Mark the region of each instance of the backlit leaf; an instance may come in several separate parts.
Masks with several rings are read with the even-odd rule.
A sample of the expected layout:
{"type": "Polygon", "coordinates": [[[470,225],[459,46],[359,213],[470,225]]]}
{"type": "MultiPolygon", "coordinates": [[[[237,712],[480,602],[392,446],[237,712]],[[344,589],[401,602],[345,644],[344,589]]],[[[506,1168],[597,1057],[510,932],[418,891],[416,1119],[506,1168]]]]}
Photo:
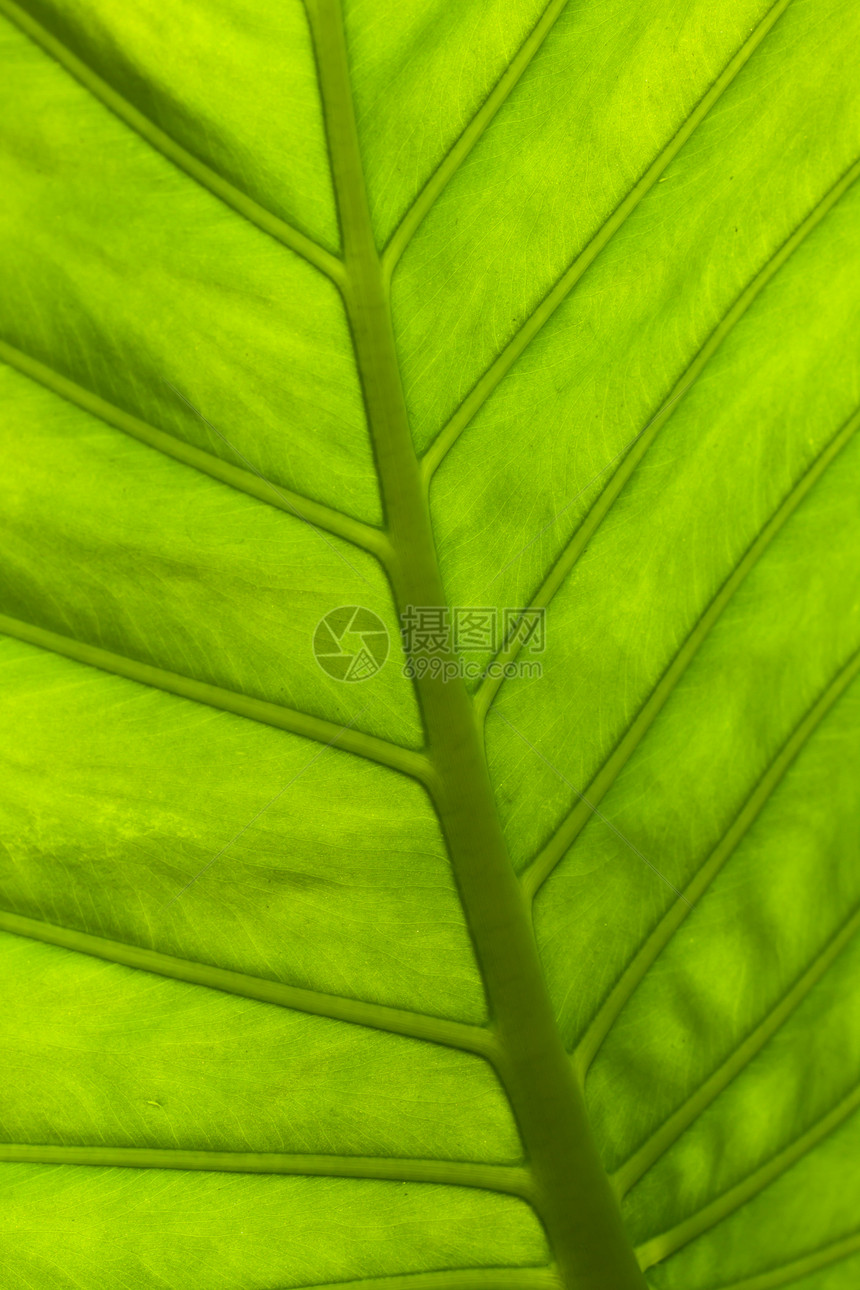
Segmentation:
{"type": "Polygon", "coordinates": [[[860,350],[860,10],[849,0],[407,0],[213,1],[1,0],[0,259],[2,755],[0,881],[4,1075],[0,1106],[0,1269],[11,1290],[293,1290],[341,1285],[397,1290],[852,1290],[860,1276],[860,350]],[[462,631],[433,649],[415,633],[462,631]]]}

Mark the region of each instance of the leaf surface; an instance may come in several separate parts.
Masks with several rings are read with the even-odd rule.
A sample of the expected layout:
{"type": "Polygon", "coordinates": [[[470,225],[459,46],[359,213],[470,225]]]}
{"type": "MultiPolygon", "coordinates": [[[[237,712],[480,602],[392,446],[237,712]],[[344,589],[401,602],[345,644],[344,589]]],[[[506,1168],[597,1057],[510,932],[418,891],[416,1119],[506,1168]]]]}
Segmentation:
{"type": "Polygon", "coordinates": [[[438,0],[179,4],[0,0],[3,81],[0,345],[3,449],[0,638],[4,714],[0,920],[7,1074],[0,1106],[3,1284],[43,1290],[281,1290],[342,1285],[388,1290],[851,1290],[860,1272],[860,864],[860,507],[860,108],[855,67],[860,16],[849,0],[697,0],[656,8],[639,0],[438,0]],[[546,610],[545,650],[506,639],[461,651],[468,678],[407,677],[399,618],[410,607],[546,610]],[[357,605],[383,620],[389,654],[366,681],[342,683],[313,654],[323,616],[357,605]],[[541,675],[499,675],[531,658],[541,675]]]}

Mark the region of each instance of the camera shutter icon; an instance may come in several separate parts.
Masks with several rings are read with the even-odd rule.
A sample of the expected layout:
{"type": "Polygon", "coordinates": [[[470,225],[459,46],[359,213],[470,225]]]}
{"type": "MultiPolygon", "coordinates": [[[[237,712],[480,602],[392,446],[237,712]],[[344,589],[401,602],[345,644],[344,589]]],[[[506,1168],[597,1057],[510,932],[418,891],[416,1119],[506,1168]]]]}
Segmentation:
{"type": "Polygon", "coordinates": [[[313,639],[313,652],[321,668],[336,680],[346,682],[357,682],[369,679],[379,671],[386,661],[390,647],[389,633],[383,621],[373,612],[361,606],[342,606],[326,614],[317,624],[313,639]]]}

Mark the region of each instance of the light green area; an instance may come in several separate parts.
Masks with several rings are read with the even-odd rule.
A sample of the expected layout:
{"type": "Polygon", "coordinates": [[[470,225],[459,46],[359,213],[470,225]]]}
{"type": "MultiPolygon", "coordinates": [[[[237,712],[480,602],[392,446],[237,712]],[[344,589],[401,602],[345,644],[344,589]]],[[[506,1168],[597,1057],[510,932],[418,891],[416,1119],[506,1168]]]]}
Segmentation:
{"type": "MultiPolygon", "coordinates": [[[[569,4],[509,103],[428,217],[403,260],[392,293],[407,391],[418,443],[423,449],[581,248],[594,235],[691,112],[769,6],[758,0],[737,0],[721,8],[718,22],[708,0],[678,4],[658,22],[650,6],[619,0],[608,3],[569,4]]],[[[651,246],[642,255],[646,269],[658,252],[651,246]]],[[[511,437],[520,438],[515,423],[509,423],[511,437]]],[[[637,278],[644,271],[637,255],[637,278]]]]}
{"type": "Polygon", "coordinates": [[[462,0],[454,6],[447,0],[425,0],[420,4],[403,4],[395,0],[348,0],[343,9],[353,70],[357,121],[364,159],[371,210],[378,240],[384,245],[412,203],[453,148],[503,74],[545,8],[541,0],[462,0]]]}
{"type": "Polygon", "coordinates": [[[3,862],[6,907],[33,918],[287,983],[470,1021],[483,1020],[482,992],[435,818],[418,786],[361,758],[138,685],[4,638],[4,739],[3,862]]]}
{"type": "MultiPolygon", "coordinates": [[[[632,755],[601,803],[601,809],[667,879],[662,882],[618,837],[598,821],[591,821],[536,899],[536,922],[546,945],[545,959],[569,1044],[573,1045],[630,956],[630,944],[640,942],[675,896],[670,884],[683,886],[712,851],[783,744],[856,645],[860,632],[853,576],[857,564],[849,543],[834,551],[827,524],[821,525],[822,507],[855,526],[850,540],[857,544],[856,485],[860,440],[854,439],[750,574],[690,664],[653,726],[644,729],[632,755]],[[572,945],[569,932],[571,914],[582,900],[589,900],[595,921],[572,945]],[[819,580],[825,548],[837,576],[840,548],[847,557],[840,576],[819,580]],[[786,595],[786,561],[802,581],[803,596],[786,595]],[[767,649],[761,640],[761,611],[767,612],[771,635],[767,649]],[[754,732],[746,758],[740,759],[737,749],[754,732]],[[694,818],[682,805],[691,799],[701,803],[694,818]],[[828,623],[810,646],[811,625],[828,623]],[[766,706],[756,702],[763,691],[772,699],[766,706]],[[703,710],[702,693],[711,700],[703,710]]],[[[824,793],[821,826],[832,812],[828,793],[824,793]]],[[[852,761],[844,763],[850,791],[852,761]]]]}
{"type": "Polygon", "coordinates": [[[238,1284],[259,1290],[351,1280],[357,1265],[368,1276],[384,1277],[429,1266],[436,1269],[541,1264],[546,1254],[539,1227],[522,1201],[464,1189],[391,1183],[136,1170],[8,1165],[3,1168],[2,1195],[7,1244],[3,1255],[9,1284],[38,1284],[70,1290],[83,1284],[96,1290],[111,1290],[118,1285],[232,1290],[238,1284]],[[62,1224],[63,1244],[56,1238],[62,1224]]]}
{"type": "Polygon", "coordinates": [[[0,934],[0,953],[8,995],[2,1018],[2,1046],[21,1077],[3,1096],[0,1141],[166,1148],[182,1143],[188,1150],[356,1154],[507,1163],[518,1160],[520,1148],[507,1105],[487,1064],[472,1055],[343,1023],[309,1016],[133,970],[15,936],[0,934]],[[86,999],[83,1015],[75,1001],[86,999]]]}
{"type": "Polygon", "coordinates": [[[301,710],[414,746],[422,739],[412,688],[403,678],[398,622],[382,569],[371,556],[321,529],[210,479],[125,436],[6,366],[0,369],[5,412],[0,434],[3,456],[15,466],[0,479],[0,528],[4,557],[0,571],[3,611],[9,616],[226,689],[301,710]],[[319,619],[343,603],[364,604],[384,620],[391,642],[391,665],[356,692],[329,678],[317,664],[311,644],[319,619]],[[294,662],[284,667],[285,649],[294,662]]]}
{"type": "Polygon", "coordinates": [[[849,0],[549,1],[377,4],[362,0],[172,5],[0,0],[4,90],[0,292],[2,723],[0,751],[0,1039],[6,1059],[0,1110],[0,1282],[40,1290],[297,1290],[346,1284],[381,1290],[855,1290],[860,1246],[860,868],[860,357],[860,102],[855,68],[860,16],[849,0]],[[515,607],[548,607],[541,677],[480,684],[404,678],[397,614],[407,605],[515,607]],[[388,661],[369,681],[339,684],[313,658],[316,623],[349,605],[379,614],[391,638],[388,661]]]}
{"type": "MultiPolygon", "coordinates": [[[[237,214],[113,114],[94,95],[7,20],[0,5],[0,56],[4,60],[4,140],[0,177],[4,194],[0,234],[16,253],[2,258],[0,337],[117,406],[239,465],[243,457],[270,480],[374,522],[379,518],[378,494],[347,330],[334,286],[312,267],[237,214]],[[228,442],[213,432],[181,401],[187,398],[228,442]]],[[[208,88],[217,111],[218,85],[208,88]]]]}
{"type": "Polygon", "coordinates": [[[212,10],[191,2],[170,4],[169,9],[137,6],[120,9],[112,3],[72,3],[37,0],[25,10],[167,135],[259,203],[333,250],[338,246],[337,218],[330,184],[327,150],[305,13],[299,0],[264,6],[240,0],[218,3],[216,23],[212,10]]]}

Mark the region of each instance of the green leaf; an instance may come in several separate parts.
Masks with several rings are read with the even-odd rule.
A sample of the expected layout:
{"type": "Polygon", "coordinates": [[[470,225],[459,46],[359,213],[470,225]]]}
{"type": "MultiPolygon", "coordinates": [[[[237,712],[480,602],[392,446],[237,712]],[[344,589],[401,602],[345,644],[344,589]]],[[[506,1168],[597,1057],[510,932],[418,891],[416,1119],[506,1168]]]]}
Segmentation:
{"type": "Polygon", "coordinates": [[[0,339],[3,455],[0,656],[3,683],[0,902],[5,1070],[0,1108],[3,1285],[41,1290],[277,1290],[348,1285],[360,1290],[853,1290],[860,1273],[860,781],[860,353],[860,100],[855,70],[860,12],[849,0],[697,0],[661,6],[628,0],[325,0],[122,6],[111,0],[0,0],[3,81],[0,339]],[[495,613],[501,637],[403,650],[400,626],[471,608],[495,613]],[[545,611],[545,641],[514,627],[523,609],[545,611]]]}

